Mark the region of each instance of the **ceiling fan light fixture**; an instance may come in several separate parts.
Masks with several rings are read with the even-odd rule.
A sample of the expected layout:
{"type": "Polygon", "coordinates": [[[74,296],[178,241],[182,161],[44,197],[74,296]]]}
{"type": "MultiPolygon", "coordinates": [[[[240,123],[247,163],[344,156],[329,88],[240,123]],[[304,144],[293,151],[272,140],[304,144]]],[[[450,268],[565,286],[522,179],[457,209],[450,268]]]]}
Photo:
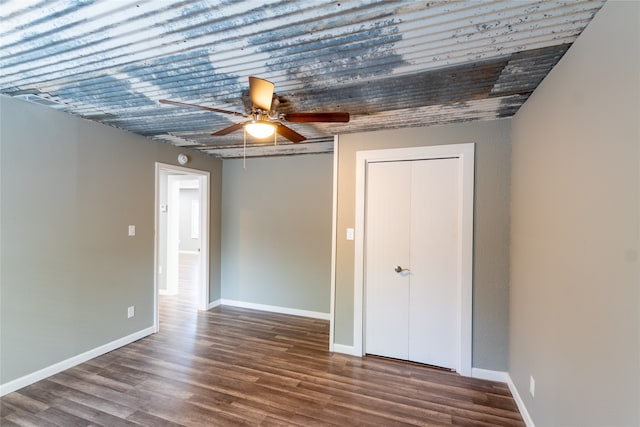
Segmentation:
{"type": "Polygon", "coordinates": [[[271,123],[267,121],[261,120],[257,120],[246,124],[245,127],[246,131],[252,136],[259,139],[263,139],[272,136],[275,132],[275,126],[271,123]]]}
{"type": "Polygon", "coordinates": [[[300,122],[311,123],[315,122],[332,123],[349,123],[349,112],[299,112],[281,113],[277,111],[280,103],[278,96],[274,97],[274,83],[254,76],[249,76],[249,95],[251,102],[251,110],[245,114],[239,112],[170,100],[160,98],[159,103],[182,107],[195,108],[206,111],[237,116],[251,120],[231,125],[212,133],[211,136],[224,136],[243,128],[245,140],[248,132],[253,138],[262,139],[274,136],[274,144],[277,144],[276,134],[294,143],[302,142],[307,139],[305,137],[281,122],[300,122]]]}

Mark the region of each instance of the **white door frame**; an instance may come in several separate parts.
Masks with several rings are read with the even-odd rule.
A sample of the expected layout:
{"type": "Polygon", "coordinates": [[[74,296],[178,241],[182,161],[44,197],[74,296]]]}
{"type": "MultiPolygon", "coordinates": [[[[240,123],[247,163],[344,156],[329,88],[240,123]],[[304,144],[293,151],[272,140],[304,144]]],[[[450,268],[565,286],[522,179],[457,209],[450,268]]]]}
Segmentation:
{"type": "MultiPolygon", "coordinates": [[[[159,289],[160,295],[175,295],[178,291],[179,269],[179,210],[171,208],[167,210],[167,225],[166,229],[158,229],[158,238],[162,238],[162,233],[166,232],[166,269],[165,273],[166,279],[166,293],[159,289]]],[[[181,176],[188,176],[182,175],[171,174],[167,176],[167,198],[166,202],[169,207],[179,206],[180,200],[180,192],[181,176]]],[[[161,182],[161,188],[164,183],[161,182]]]]}
{"type": "Polygon", "coordinates": [[[475,147],[474,143],[361,151],[356,152],[356,195],[354,289],[354,354],[364,355],[365,348],[364,335],[364,294],[365,290],[364,275],[365,234],[364,236],[365,212],[366,171],[368,162],[421,160],[445,158],[457,158],[461,161],[460,174],[460,197],[459,238],[458,293],[457,307],[458,311],[458,352],[456,371],[462,375],[471,376],[472,332],[472,293],[474,176],[474,157],[475,147]]]}
{"type": "Polygon", "coordinates": [[[159,301],[158,276],[160,241],[160,208],[161,174],[164,172],[172,174],[179,174],[197,176],[199,180],[200,196],[200,223],[201,263],[200,283],[198,307],[199,310],[207,310],[209,303],[209,229],[210,207],[209,191],[210,181],[210,172],[204,171],[168,164],[155,162],[155,199],[154,274],[154,326],[155,332],[159,332],[159,301]]]}

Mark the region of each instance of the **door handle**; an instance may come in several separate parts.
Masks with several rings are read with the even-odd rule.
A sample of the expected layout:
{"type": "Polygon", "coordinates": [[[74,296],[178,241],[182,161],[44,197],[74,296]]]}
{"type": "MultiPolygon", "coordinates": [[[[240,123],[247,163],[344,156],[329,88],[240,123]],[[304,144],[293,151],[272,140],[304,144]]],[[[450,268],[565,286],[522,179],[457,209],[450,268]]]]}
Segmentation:
{"type": "Polygon", "coordinates": [[[411,269],[404,268],[399,265],[395,267],[394,270],[396,273],[400,273],[405,271],[409,272],[410,270],[411,269]]]}

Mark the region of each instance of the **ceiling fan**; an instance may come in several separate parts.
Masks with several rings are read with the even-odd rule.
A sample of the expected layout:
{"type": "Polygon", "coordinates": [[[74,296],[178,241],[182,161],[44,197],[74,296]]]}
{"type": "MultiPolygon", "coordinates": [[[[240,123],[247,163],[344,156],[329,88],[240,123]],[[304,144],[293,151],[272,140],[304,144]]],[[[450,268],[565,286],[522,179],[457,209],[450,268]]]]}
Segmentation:
{"type": "Polygon", "coordinates": [[[259,139],[270,137],[276,133],[295,143],[306,140],[304,136],[282,123],[283,122],[349,122],[349,113],[343,112],[302,112],[278,113],[277,108],[278,102],[274,102],[274,83],[254,76],[249,76],[249,95],[252,105],[250,113],[246,114],[238,112],[199,105],[186,103],[164,99],[159,100],[160,103],[199,109],[246,118],[248,121],[231,125],[211,134],[215,136],[222,136],[243,128],[251,135],[259,139]]]}

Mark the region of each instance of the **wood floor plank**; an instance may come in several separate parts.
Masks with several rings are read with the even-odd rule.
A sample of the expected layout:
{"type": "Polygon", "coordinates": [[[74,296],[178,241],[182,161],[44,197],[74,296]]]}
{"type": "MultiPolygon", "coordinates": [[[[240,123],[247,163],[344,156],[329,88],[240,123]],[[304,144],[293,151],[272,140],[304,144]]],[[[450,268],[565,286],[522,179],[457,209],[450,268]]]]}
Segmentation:
{"type": "Polygon", "coordinates": [[[126,419],[138,425],[148,427],[186,427],[182,424],[175,423],[170,421],[147,413],[142,411],[137,411],[130,416],[126,419]]]}
{"type": "MultiPolygon", "coordinates": [[[[369,356],[361,358],[328,352],[329,326],[328,321],[222,306],[203,312],[197,312],[193,280],[182,276],[178,296],[160,298],[160,332],[9,394],[0,399],[0,426],[129,426],[134,425],[162,427],[219,426],[475,426],[525,426],[506,384],[464,377],[452,372],[416,364],[369,356]]],[[[187,264],[181,271],[191,271],[187,264]]]]}
{"type": "MultiPolygon", "coordinates": [[[[55,396],[94,408],[117,417],[125,418],[135,411],[134,404],[128,397],[128,394],[115,391],[109,388],[85,382],[74,377],[70,376],[63,372],[45,380],[55,384],[55,386],[47,386],[49,389],[54,390],[55,396]]],[[[56,400],[55,407],[63,406],[60,402],[56,400]]]]}
{"type": "Polygon", "coordinates": [[[58,424],[43,418],[44,411],[36,414],[28,413],[29,412],[16,411],[8,416],[1,419],[0,423],[3,427],[7,424],[12,423],[19,426],[24,427],[62,427],[58,424]]]}
{"type": "Polygon", "coordinates": [[[66,414],[77,417],[83,420],[87,423],[91,423],[96,425],[114,427],[127,427],[136,426],[136,424],[127,420],[124,416],[117,416],[103,411],[94,407],[71,400],[65,399],[61,399],[56,406],[66,414]]]}
{"type": "Polygon", "coordinates": [[[38,400],[29,397],[19,393],[12,393],[2,398],[0,405],[2,408],[2,416],[9,415],[4,413],[4,411],[12,412],[18,409],[31,413],[35,413],[43,411],[47,409],[49,405],[38,400]]]}

